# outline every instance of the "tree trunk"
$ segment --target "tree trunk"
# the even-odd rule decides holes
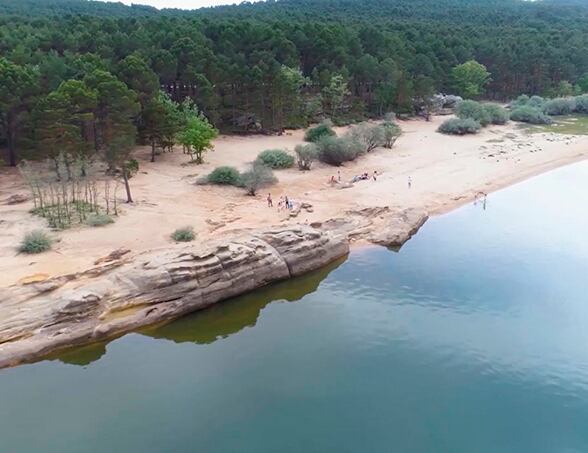
[[[98,152],[100,147],[99,146],[98,128],[96,122],[93,122],[93,132],[94,146],[95,152]]]
[[[128,174],[126,169],[123,169],[123,177],[125,185],[125,187],[127,195],[127,203],[133,203],[133,202],[130,189]]]
[[[155,140],[153,137],[151,140],[152,153],[151,154],[151,162],[155,162],[156,146]]]
[[[13,167],[17,166],[17,159],[15,145],[15,140],[13,131],[10,128],[7,132],[7,143],[8,151],[9,165]]]

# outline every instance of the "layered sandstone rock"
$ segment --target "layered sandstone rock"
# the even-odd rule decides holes
[[[311,225],[326,231],[333,231],[347,236],[349,240],[363,240],[375,244],[393,248],[400,247],[414,235],[429,218],[428,213],[416,209],[393,210],[388,207],[370,207],[357,210],[347,211],[345,217],[330,219],[324,222],[318,222]]]
[[[14,286],[0,291],[0,368],[37,359],[55,350],[111,338],[140,327],[168,321],[223,300],[252,290],[273,282],[297,276],[319,268],[348,253],[349,247],[345,237],[336,233],[320,231],[306,226],[296,226],[283,229],[271,229],[244,234],[234,239],[206,245],[197,244],[172,247],[168,250],[156,251],[133,258],[123,255],[120,259],[82,273]]]
[[[428,214],[422,211],[412,209],[408,209],[403,211],[398,215],[386,217],[381,223],[378,228],[373,229],[366,237],[372,243],[389,247],[400,247],[412,237],[424,224],[428,219]]]

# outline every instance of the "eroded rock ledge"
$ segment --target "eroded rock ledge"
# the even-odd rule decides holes
[[[320,222],[312,225],[324,231],[333,231],[347,236],[349,240],[363,240],[375,244],[393,248],[398,248],[408,241],[423,225],[429,218],[428,213],[415,209],[393,210],[387,207],[372,207],[347,211],[345,217],[331,219],[325,222]]]
[[[21,284],[0,290],[0,368],[36,360],[58,350],[108,339],[150,325],[166,322],[268,284],[316,270],[349,253],[349,241],[362,240],[390,247],[400,247],[429,219],[425,212],[414,210],[393,210],[388,207],[371,207],[347,211],[344,217],[332,219],[307,226],[289,225],[257,231],[234,231],[232,237],[205,244],[178,245],[132,257],[127,249],[118,250],[95,262],[96,266],[79,273],[51,278],[39,275],[21,280]]]
[[[60,349],[107,339],[142,327],[167,321],[274,282],[296,276],[319,268],[347,254],[349,250],[348,239],[343,235],[329,231],[321,231],[305,225],[278,229],[270,229],[243,234],[233,239],[215,243],[178,246],[137,256],[133,259],[126,257],[79,274],[64,276],[0,290],[0,368],[35,360]]]

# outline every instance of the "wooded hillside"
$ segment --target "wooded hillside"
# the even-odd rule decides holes
[[[286,127],[302,126],[322,116],[341,122],[382,115],[388,112],[412,112],[416,101],[438,91],[453,92],[457,89],[451,68],[473,59],[486,66],[492,77],[483,97],[505,100],[522,93],[556,95],[569,93],[588,71],[588,5],[572,0],[528,2],[513,0],[287,0],[185,11],[76,0],[0,0],[0,141],[11,148],[14,155],[34,156],[47,154],[47,135],[53,141],[57,132],[48,127],[66,111],[70,117],[60,134],[81,134],[97,148],[108,134],[100,129],[116,119],[139,131],[139,139],[149,141],[150,111],[161,87],[177,104],[190,96],[212,124],[223,131],[242,132],[254,130],[278,131]],[[116,91],[133,105],[123,105],[110,94]]]

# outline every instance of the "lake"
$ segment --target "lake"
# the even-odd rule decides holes
[[[588,452],[588,163],[580,163],[548,173],[489,196],[486,203],[472,204],[431,220],[398,252],[376,247],[356,248],[347,259],[315,273],[254,292],[161,327],[128,335],[108,344],[81,348],[39,363],[0,371],[0,452],[208,452],[441,452],[445,453],[548,452]]]

